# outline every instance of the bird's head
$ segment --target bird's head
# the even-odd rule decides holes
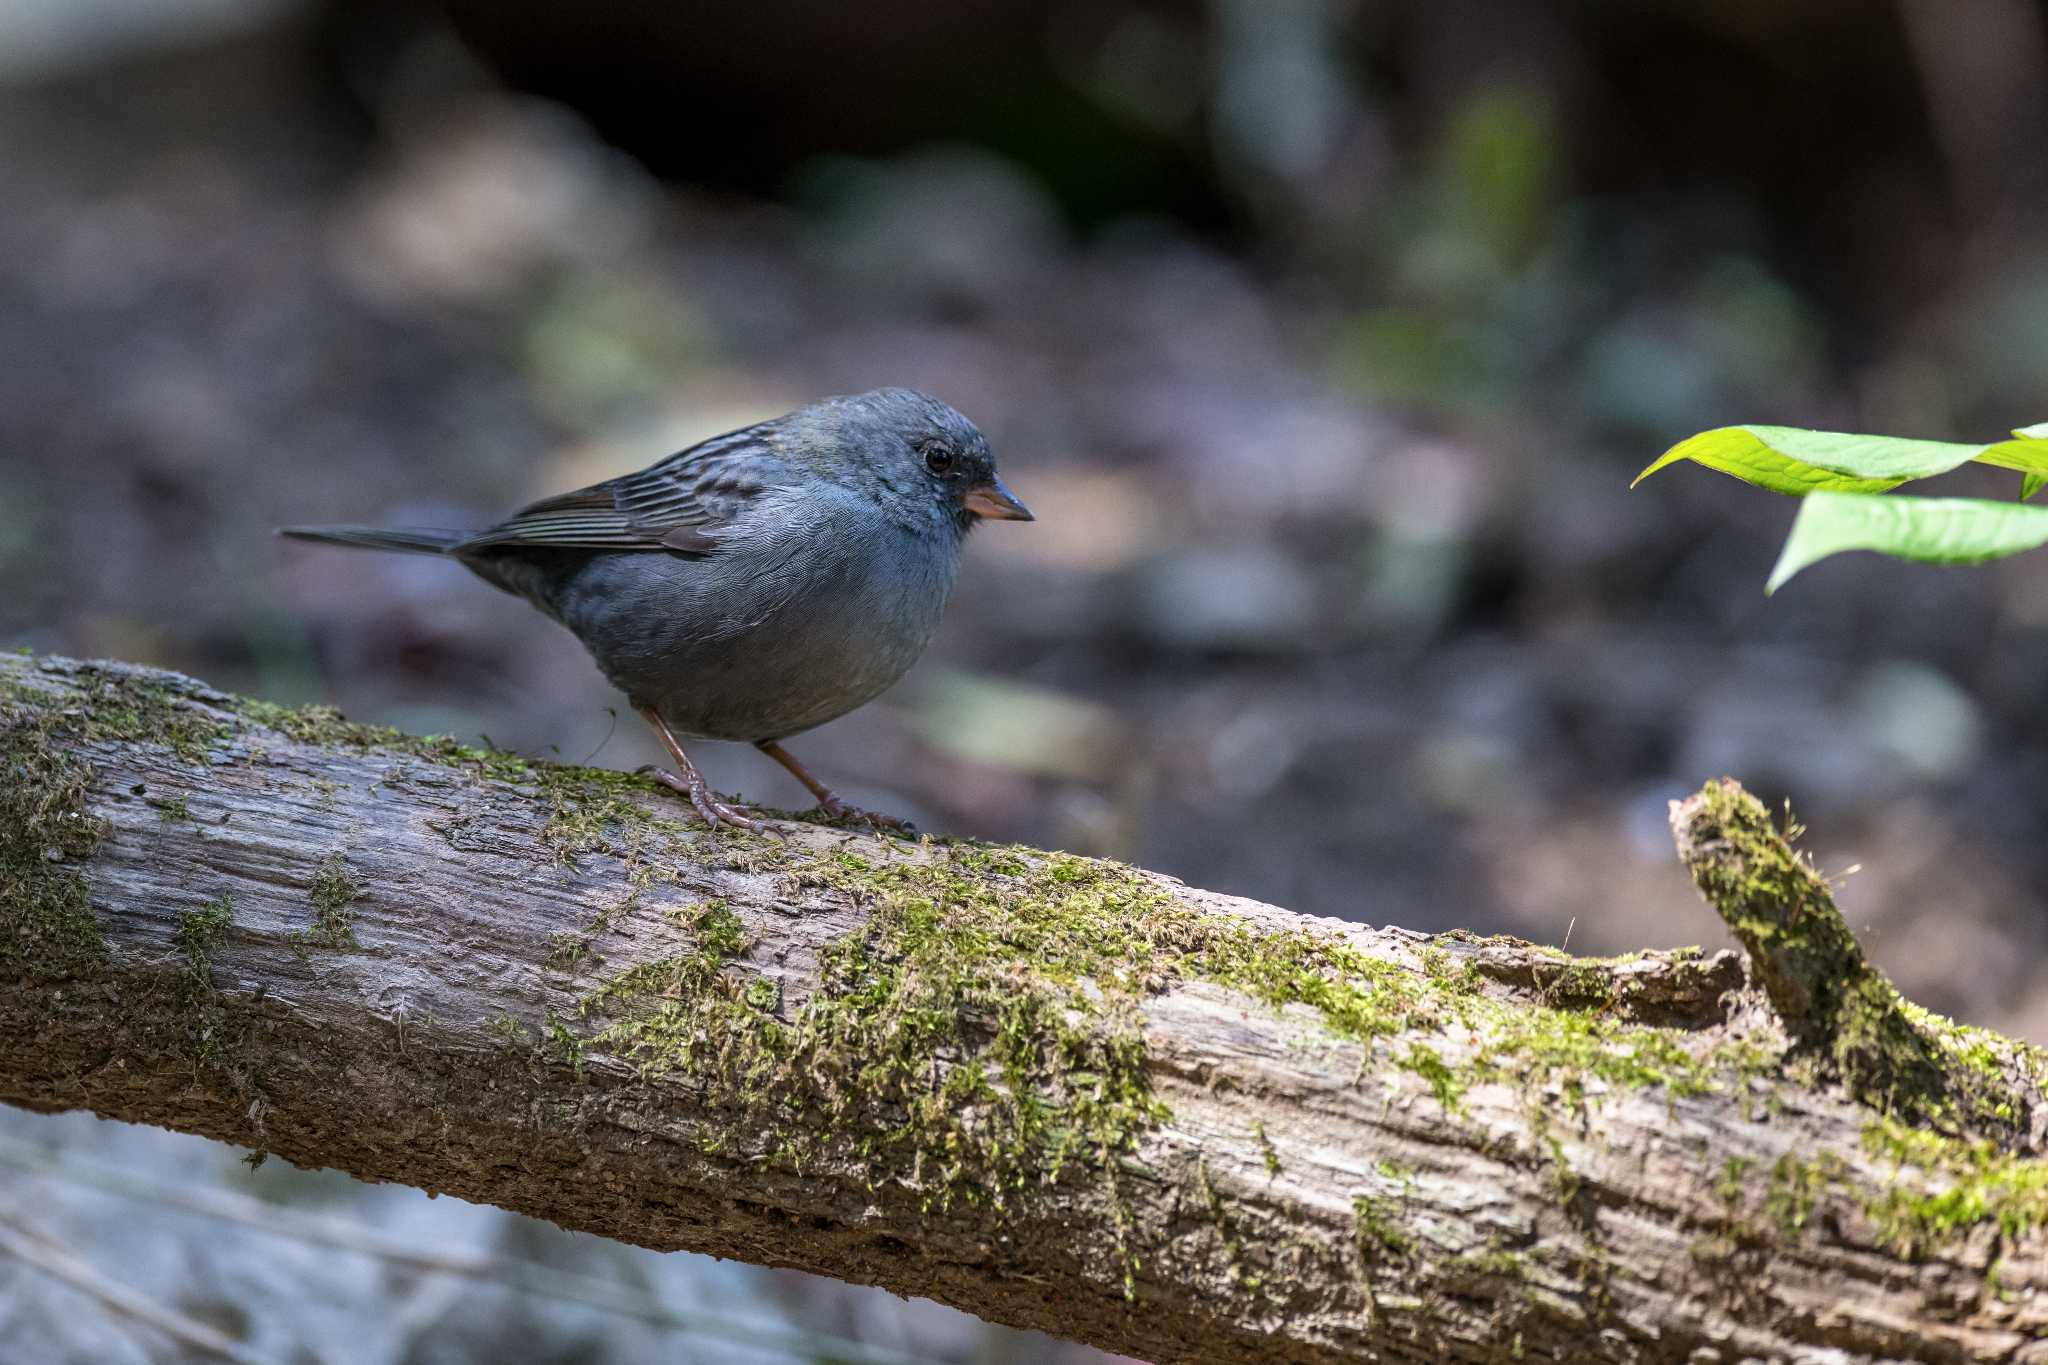
[[[969,419],[944,402],[910,389],[888,388],[857,395],[824,399],[790,416],[783,430],[784,442],[806,453],[814,468],[869,493],[905,521],[950,527],[962,535],[980,520],[1034,520],[1031,513],[1000,479],[988,440]]]

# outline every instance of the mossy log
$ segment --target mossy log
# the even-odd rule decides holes
[[[1515,940],[1366,929],[1200,891],[1119,864],[960,840],[899,841],[789,820],[768,836],[704,830],[666,793],[626,774],[551,765],[230,697],[176,674],[11,655],[0,667],[0,1102],[171,1126],[288,1159],[488,1202],[650,1248],[684,1248],[867,1282],[1158,1361],[2048,1361],[2048,1117],[2040,1053],[1914,1009],[1864,962],[1820,881],[1751,797],[1719,782],[1673,810],[1682,855],[1746,948],[1581,960]]]

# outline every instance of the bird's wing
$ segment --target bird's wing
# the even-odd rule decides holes
[[[539,501],[460,545],[461,551],[521,548],[657,550],[703,555],[718,549],[721,532],[768,488],[793,481],[794,473],[777,455],[770,442],[774,423],[765,423],[704,441],[639,472]]]

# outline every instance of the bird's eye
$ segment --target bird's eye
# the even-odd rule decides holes
[[[944,475],[951,471],[957,459],[953,451],[942,445],[933,444],[924,450],[924,461],[928,469],[935,475]]]

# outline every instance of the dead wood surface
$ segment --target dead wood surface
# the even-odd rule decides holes
[[[1739,788],[1718,783],[1673,812],[1682,853],[1748,950],[1575,960],[1525,943],[1317,921],[1106,863],[955,841],[906,842],[791,821],[773,838],[704,832],[667,795],[617,775],[550,767],[244,702],[172,673],[11,655],[0,670],[0,1101],[46,1111],[76,1109],[208,1135],[294,1161],[483,1201],[651,1248],[695,1250],[865,1282],[1157,1361],[2048,1361],[2048,1255],[2039,1054],[1911,1010],[1865,965],[1820,884]]]

